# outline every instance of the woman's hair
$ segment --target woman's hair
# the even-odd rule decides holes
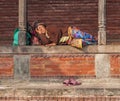
[[[32,33],[33,31],[33,27],[29,24],[31,23],[27,22],[27,27],[26,28],[27,32]]]
[[[38,20],[34,22],[33,26],[34,30],[40,25],[44,26],[46,29],[46,24],[41,22],[41,21]]]

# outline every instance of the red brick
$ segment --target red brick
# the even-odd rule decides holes
[[[57,75],[56,76],[58,75],[61,76],[59,75],[64,76],[75,76],[90,75],[94,76],[95,74],[94,57],[92,57],[88,55],[87,56],[85,55],[86,56],[73,57],[69,57],[65,58],[61,57],[55,57],[45,58],[41,60],[41,57],[34,58],[34,55],[31,59],[30,63],[30,67],[31,75],[37,76],[38,75],[42,75],[46,76],[45,75],[49,76],[50,74],[50,76],[55,75],[53,76]],[[88,61],[89,59],[89,63]],[[65,60],[65,64],[64,62]],[[91,59],[93,60],[90,60]]]
[[[115,55],[111,55],[110,58],[110,62],[111,70],[110,68],[111,72],[111,75],[119,75],[120,73],[120,67],[119,69],[120,65],[120,55],[118,54],[113,54]]]
[[[46,72],[45,74],[45,70],[35,69],[31,69],[30,72],[31,76],[45,76]]]
[[[105,101],[117,101],[114,99],[115,100],[111,99],[110,95],[108,98],[107,96]]]
[[[106,97],[99,96],[95,98],[98,100],[96,101],[105,101],[105,98],[104,100],[102,99]]]
[[[2,57],[1,55],[0,60],[0,74],[1,78],[3,75],[4,77],[9,76],[13,76],[13,68],[14,64],[13,61],[13,57],[6,56],[4,57],[5,56]]]

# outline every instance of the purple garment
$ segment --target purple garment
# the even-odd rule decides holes
[[[73,27],[72,32],[72,36],[75,38],[81,38],[83,41],[84,42],[87,44],[91,44],[91,42],[94,43],[92,42],[96,42],[94,38],[91,34],[85,32],[79,31],[81,30],[74,28],[76,27]],[[89,41],[85,39],[91,39]]]

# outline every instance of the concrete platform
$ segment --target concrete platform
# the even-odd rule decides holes
[[[105,53],[103,54],[116,53],[120,53],[120,45],[114,45],[110,44],[112,45],[89,45],[82,48],[83,49],[79,49],[69,46],[70,45],[54,46],[49,47],[47,46],[0,46],[0,52],[1,56],[3,54],[19,54],[17,53],[22,54],[39,54],[37,53],[41,54],[43,53],[46,54],[69,54],[67,53],[72,54],[86,54],[84,53],[88,54],[86,53],[93,54],[101,54]]]
[[[66,97],[95,96],[120,96],[120,79],[118,78],[112,78],[111,76],[112,71],[115,74],[120,72],[119,69],[120,45],[100,45],[102,46],[94,45],[90,45],[92,46],[87,46],[82,49],[77,49],[70,46],[56,46],[52,47],[34,46],[24,46],[14,47],[8,46],[0,47],[0,52],[1,60],[9,58],[10,63],[8,64],[6,63],[2,64],[4,62],[1,62],[1,68],[3,69],[3,66],[11,66],[12,70],[14,70],[12,77],[16,77],[13,79],[9,79],[11,78],[5,79],[0,79],[0,96],[12,96],[17,97],[17,96],[21,97],[26,96],[46,96],[53,97],[57,96]],[[67,57],[65,56],[72,57],[81,57],[82,54],[86,61],[87,60],[90,61],[88,58],[90,54],[94,55],[93,56],[93,62],[89,62],[94,64],[93,66],[95,70],[95,77],[91,78],[82,78],[77,77],[76,80],[83,83],[81,85],[73,86],[69,86],[63,85],[63,81],[69,78],[70,77],[62,78],[57,78],[57,74],[55,78],[45,78],[37,78],[31,79],[29,71],[30,62],[31,56],[38,56],[43,58],[50,57]],[[112,69],[114,70],[114,66],[115,68],[115,73]],[[50,64],[55,63],[57,62],[51,62],[52,63]],[[81,61],[77,63],[81,64]],[[39,65],[38,66],[38,67],[42,68]],[[56,58],[53,60],[56,61]],[[89,55],[87,55],[85,54],[89,54]],[[110,55],[114,54],[113,55],[113,56]],[[114,61],[111,60],[115,59],[114,60]],[[73,63],[74,62],[70,63],[73,64]],[[112,66],[111,64],[112,61]],[[39,64],[39,60],[38,63]]]
[[[120,79],[113,79],[109,78],[101,79],[89,79],[85,78],[87,79],[75,79],[83,84],[75,86],[69,85],[71,86],[68,86],[64,85],[62,81],[62,80],[59,82],[48,81],[44,82],[39,80],[23,81],[19,80],[2,80],[0,83],[0,96],[17,96],[21,97],[26,96],[26,97],[31,96],[48,96],[55,97],[59,96],[64,97],[72,97],[89,96],[120,96]]]

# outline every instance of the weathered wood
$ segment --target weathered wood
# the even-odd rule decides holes
[[[99,25],[98,38],[98,44],[101,45],[105,45],[106,43],[106,0],[99,0],[99,2],[98,7],[99,5],[98,10],[98,19],[99,21],[98,20]]]
[[[19,45],[26,45],[26,0],[19,0],[19,30],[20,28],[19,37]]]

